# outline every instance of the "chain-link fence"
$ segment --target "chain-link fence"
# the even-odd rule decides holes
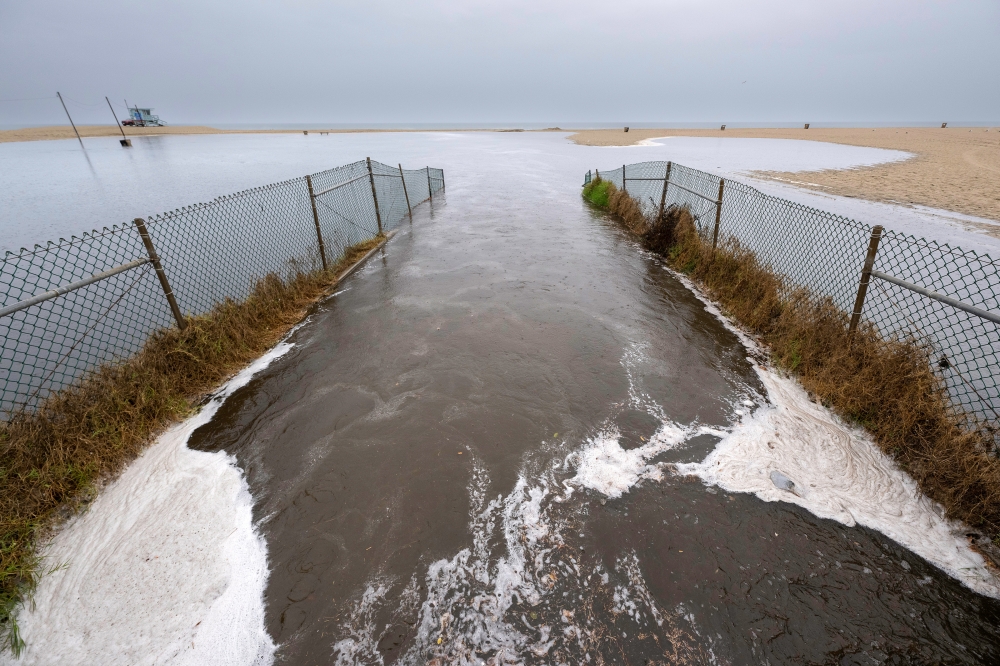
[[[843,312],[852,315],[852,327],[868,320],[884,337],[915,340],[929,349],[934,370],[944,381],[955,408],[996,432],[1000,422],[1000,262],[985,255],[869,225],[763,193],[746,184],[668,162],[647,162],[594,172],[630,194],[651,218],[671,206],[688,206],[706,242],[734,238],[774,272],[782,276],[789,288],[805,287],[821,297],[829,297]]]
[[[6,418],[17,410],[34,408],[50,394],[79,380],[87,371],[131,356],[159,329],[182,323],[186,316],[203,314],[227,298],[239,300],[249,295],[258,280],[273,272],[283,278],[335,264],[347,247],[393,229],[417,205],[444,188],[444,171],[430,167],[410,171],[366,159],[335,169],[234,194],[126,224],[7,254],[0,265],[0,413]]]

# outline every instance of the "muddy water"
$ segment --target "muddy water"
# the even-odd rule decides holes
[[[876,532],[816,518],[799,507],[719,490],[670,473],[661,463],[701,461],[748,403],[761,404],[763,391],[740,343],[652,258],[643,255],[614,225],[579,201],[579,171],[563,163],[496,151],[486,159],[477,154],[448,171],[448,194],[438,197],[294,334],[295,348],[235,395],[190,441],[193,448],[232,452],[247,474],[272,569],[266,597],[268,628],[279,647],[279,664],[376,663],[990,663],[1000,659],[1000,604],[974,593]]]

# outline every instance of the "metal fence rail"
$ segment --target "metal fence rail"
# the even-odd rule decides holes
[[[88,371],[133,355],[156,330],[183,323],[186,316],[204,314],[226,299],[240,300],[249,295],[257,281],[272,272],[283,278],[333,264],[349,246],[395,228],[416,206],[444,188],[444,171],[430,167],[408,170],[366,159],[330,170],[245,191],[147,218],[4,255],[0,267],[0,414],[7,418],[17,410],[34,408],[49,395],[79,380]]]
[[[821,297],[828,297],[845,313],[853,316],[852,327],[867,320],[886,338],[913,339],[928,346],[934,371],[943,379],[955,409],[997,432],[1000,427],[1000,262],[986,255],[872,226],[763,193],[749,185],[668,162],[645,162],[586,173],[586,181],[597,175],[636,198],[647,215],[654,218],[668,206],[688,206],[705,241],[722,242],[732,238],[754,253],[764,265],[783,277],[788,288],[805,287]]]

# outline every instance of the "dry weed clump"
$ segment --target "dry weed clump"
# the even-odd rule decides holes
[[[804,388],[845,419],[865,428],[882,450],[892,457],[914,478],[926,495],[943,505],[950,516],[986,533],[995,543],[1000,541],[1000,461],[995,454],[992,434],[954,413],[942,381],[933,373],[927,346],[917,339],[884,339],[873,326],[863,326],[852,337],[848,333],[848,316],[827,299],[818,298],[803,289],[793,290],[735,239],[724,239],[713,253],[710,243],[701,238],[688,209],[672,207],[660,219],[639,223],[635,215],[638,205],[616,201],[621,193],[614,192],[609,199],[617,202],[611,212],[623,211],[631,217],[623,223],[640,236],[647,248],[664,256],[671,267],[695,280],[729,315],[768,346],[774,363],[796,374]]]
[[[610,185],[608,209],[621,220],[630,231],[637,234],[644,234],[647,229],[647,220],[638,202],[624,190],[618,190],[614,185]]]
[[[16,655],[23,646],[14,617],[15,609],[30,595],[40,573],[36,545],[39,533],[91,496],[95,482],[115,475],[147,446],[153,436],[174,420],[190,415],[198,399],[275,344],[338,279],[338,275],[384,239],[378,237],[349,248],[331,270],[299,273],[285,282],[272,273],[259,281],[248,298],[241,302],[225,300],[206,315],[189,318],[186,330],[166,329],[154,334],[139,353],[121,363],[101,367],[78,384],[53,395],[33,413],[23,412],[0,424],[0,604],[0,634]]]

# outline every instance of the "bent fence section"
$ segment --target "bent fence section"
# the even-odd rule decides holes
[[[714,243],[733,239],[752,252],[791,288],[804,287],[820,297],[829,297],[850,319],[852,329],[868,321],[885,337],[915,340],[927,346],[934,371],[943,379],[955,408],[997,434],[1000,427],[1000,262],[986,255],[869,225],[763,193],[746,184],[668,162],[644,162],[595,172],[630,194],[651,218],[671,206],[688,206],[704,239]]]
[[[273,272],[283,278],[335,264],[347,247],[393,229],[419,204],[444,188],[444,171],[430,168],[411,170],[366,159],[330,170],[241,192],[121,225],[5,255],[0,266],[0,413],[6,418],[19,410],[34,408],[49,395],[79,380],[87,371],[134,355],[155,331],[174,325],[184,326],[186,316],[205,314],[223,300],[247,298],[258,280]]]

